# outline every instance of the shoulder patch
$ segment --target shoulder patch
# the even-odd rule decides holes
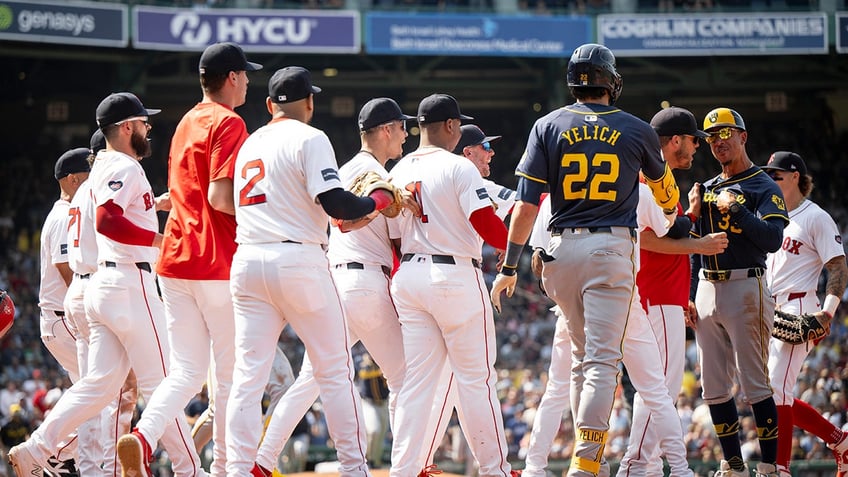
[[[115,180],[116,181],[110,181],[108,182],[108,186],[111,190],[116,191],[122,188],[124,182]]]
[[[498,197],[503,200],[507,200],[511,195],[513,191],[510,189],[506,188],[502,188],[498,193]]]
[[[338,170],[334,169],[325,169],[321,171],[321,173],[325,182],[327,181],[334,180],[339,180]]]
[[[65,255],[68,253],[68,245],[65,243],[61,244],[60,245],[60,254]]]
[[[776,205],[779,210],[785,211],[786,209],[784,201],[781,197],[775,194],[771,197],[772,202]]]
[[[488,194],[485,188],[480,188],[475,191],[479,199],[483,200],[489,198]]]
[[[839,244],[842,244],[842,239],[841,235],[837,234],[835,237],[835,241]]]

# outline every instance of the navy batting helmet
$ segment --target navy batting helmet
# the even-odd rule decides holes
[[[622,78],[616,71],[614,54],[607,48],[601,44],[583,44],[574,51],[569,61],[567,69],[567,85],[572,88],[591,87],[598,87],[606,89],[610,95],[610,104],[614,103],[620,95],[622,87]]]

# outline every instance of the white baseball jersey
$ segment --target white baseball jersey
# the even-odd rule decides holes
[[[766,276],[768,284],[773,295],[781,295],[786,293],[812,291],[816,290],[818,281],[823,264],[834,258],[845,255],[838,227],[828,213],[815,203],[807,199],[801,203],[799,207],[789,212],[790,222],[784,230],[781,249],[768,255]]]
[[[396,219],[403,238],[402,253],[443,254],[480,259],[483,241],[469,221],[472,212],[492,204],[486,186],[476,167],[465,158],[436,147],[423,147],[403,158],[392,170],[393,183],[398,186],[414,190],[415,197],[420,205],[422,214],[420,218],[407,214],[402,214]],[[427,215],[430,209],[439,210],[438,214]],[[429,177],[425,184],[422,177]]]
[[[351,232],[343,233],[336,227],[331,227],[330,232],[328,256],[331,265],[350,262],[355,262],[392,267],[393,263],[393,257],[389,239],[389,230],[385,216],[380,214],[363,228]],[[374,171],[384,178],[388,178],[388,173],[382,165],[369,153],[361,151],[339,169],[340,179],[345,188],[349,189],[355,178],[364,172]]]
[[[39,307],[48,310],[63,310],[63,303],[68,287],[55,265],[68,262],[68,248],[66,228],[70,203],[66,200],[58,199],[46,218],[41,233],[40,262],[41,279],[39,293]]]
[[[94,225],[94,212],[93,199],[90,181],[85,181],[80,186],[70,204],[68,215],[67,235],[68,251],[68,262],[71,269],[76,273],[82,275],[93,273],[97,268],[97,249]]]
[[[649,187],[646,184],[639,182],[639,200],[637,208],[637,218],[638,232],[642,232],[647,228],[651,228],[659,238],[666,235],[671,224],[660,207],[656,203]],[[640,254],[639,256],[640,247],[636,247],[637,266],[639,263]]]
[[[550,240],[551,235],[547,228],[551,215],[550,196],[546,195],[539,205],[539,209],[537,217],[534,222],[528,244],[531,248],[541,248],[546,249]]]
[[[488,194],[497,215],[501,220],[504,220],[511,210],[515,201],[515,191],[500,185],[488,179],[483,179]]]
[[[318,195],[329,190],[343,187],[339,177],[333,148],[325,133],[300,121],[280,117],[272,121],[249,136],[241,148],[235,163],[234,184],[234,197],[236,205],[237,234],[236,241],[240,244],[251,244],[293,241],[303,243],[327,244],[327,214],[316,200]],[[286,141],[272,140],[273,137],[286,138]]]
[[[155,231],[159,230],[158,220],[154,206],[154,195],[151,186],[139,161],[131,156],[112,150],[103,150],[98,153],[89,180],[95,208],[106,203],[110,200],[123,209],[123,216],[135,225],[143,229]],[[157,261],[159,249],[155,247],[123,244],[108,238],[101,234],[96,234],[96,241],[98,252],[98,262],[110,261],[120,263],[148,262],[153,264]]]

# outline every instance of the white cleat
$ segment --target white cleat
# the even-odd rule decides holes
[[[29,448],[29,440],[12,448],[9,452],[9,461],[14,471],[16,477],[42,477],[44,468],[34,457]]]

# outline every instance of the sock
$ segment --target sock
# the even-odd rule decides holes
[[[792,406],[781,405],[777,406],[778,424],[778,434],[779,436],[777,446],[777,464],[782,465],[788,468],[790,463],[792,447],[792,439],[794,422],[793,417],[793,410]]]
[[[762,401],[752,404],[752,407],[757,428],[757,432],[762,456],[762,462],[767,463],[775,463],[777,458],[778,438],[778,418],[777,409],[773,397],[770,397]],[[791,443],[791,431],[788,439]]]
[[[841,430],[835,426],[821,415],[818,411],[807,403],[795,398],[792,408],[795,419],[794,420],[795,424],[802,429],[819,437],[828,444],[833,444],[837,442],[842,435]]]
[[[733,470],[740,471],[744,470],[744,463],[741,452],[741,443],[739,435],[740,425],[737,411],[734,399],[733,398],[723,403],[709,405],[710,414],[713,422],[714,428],[720,444],[725,459]]]

